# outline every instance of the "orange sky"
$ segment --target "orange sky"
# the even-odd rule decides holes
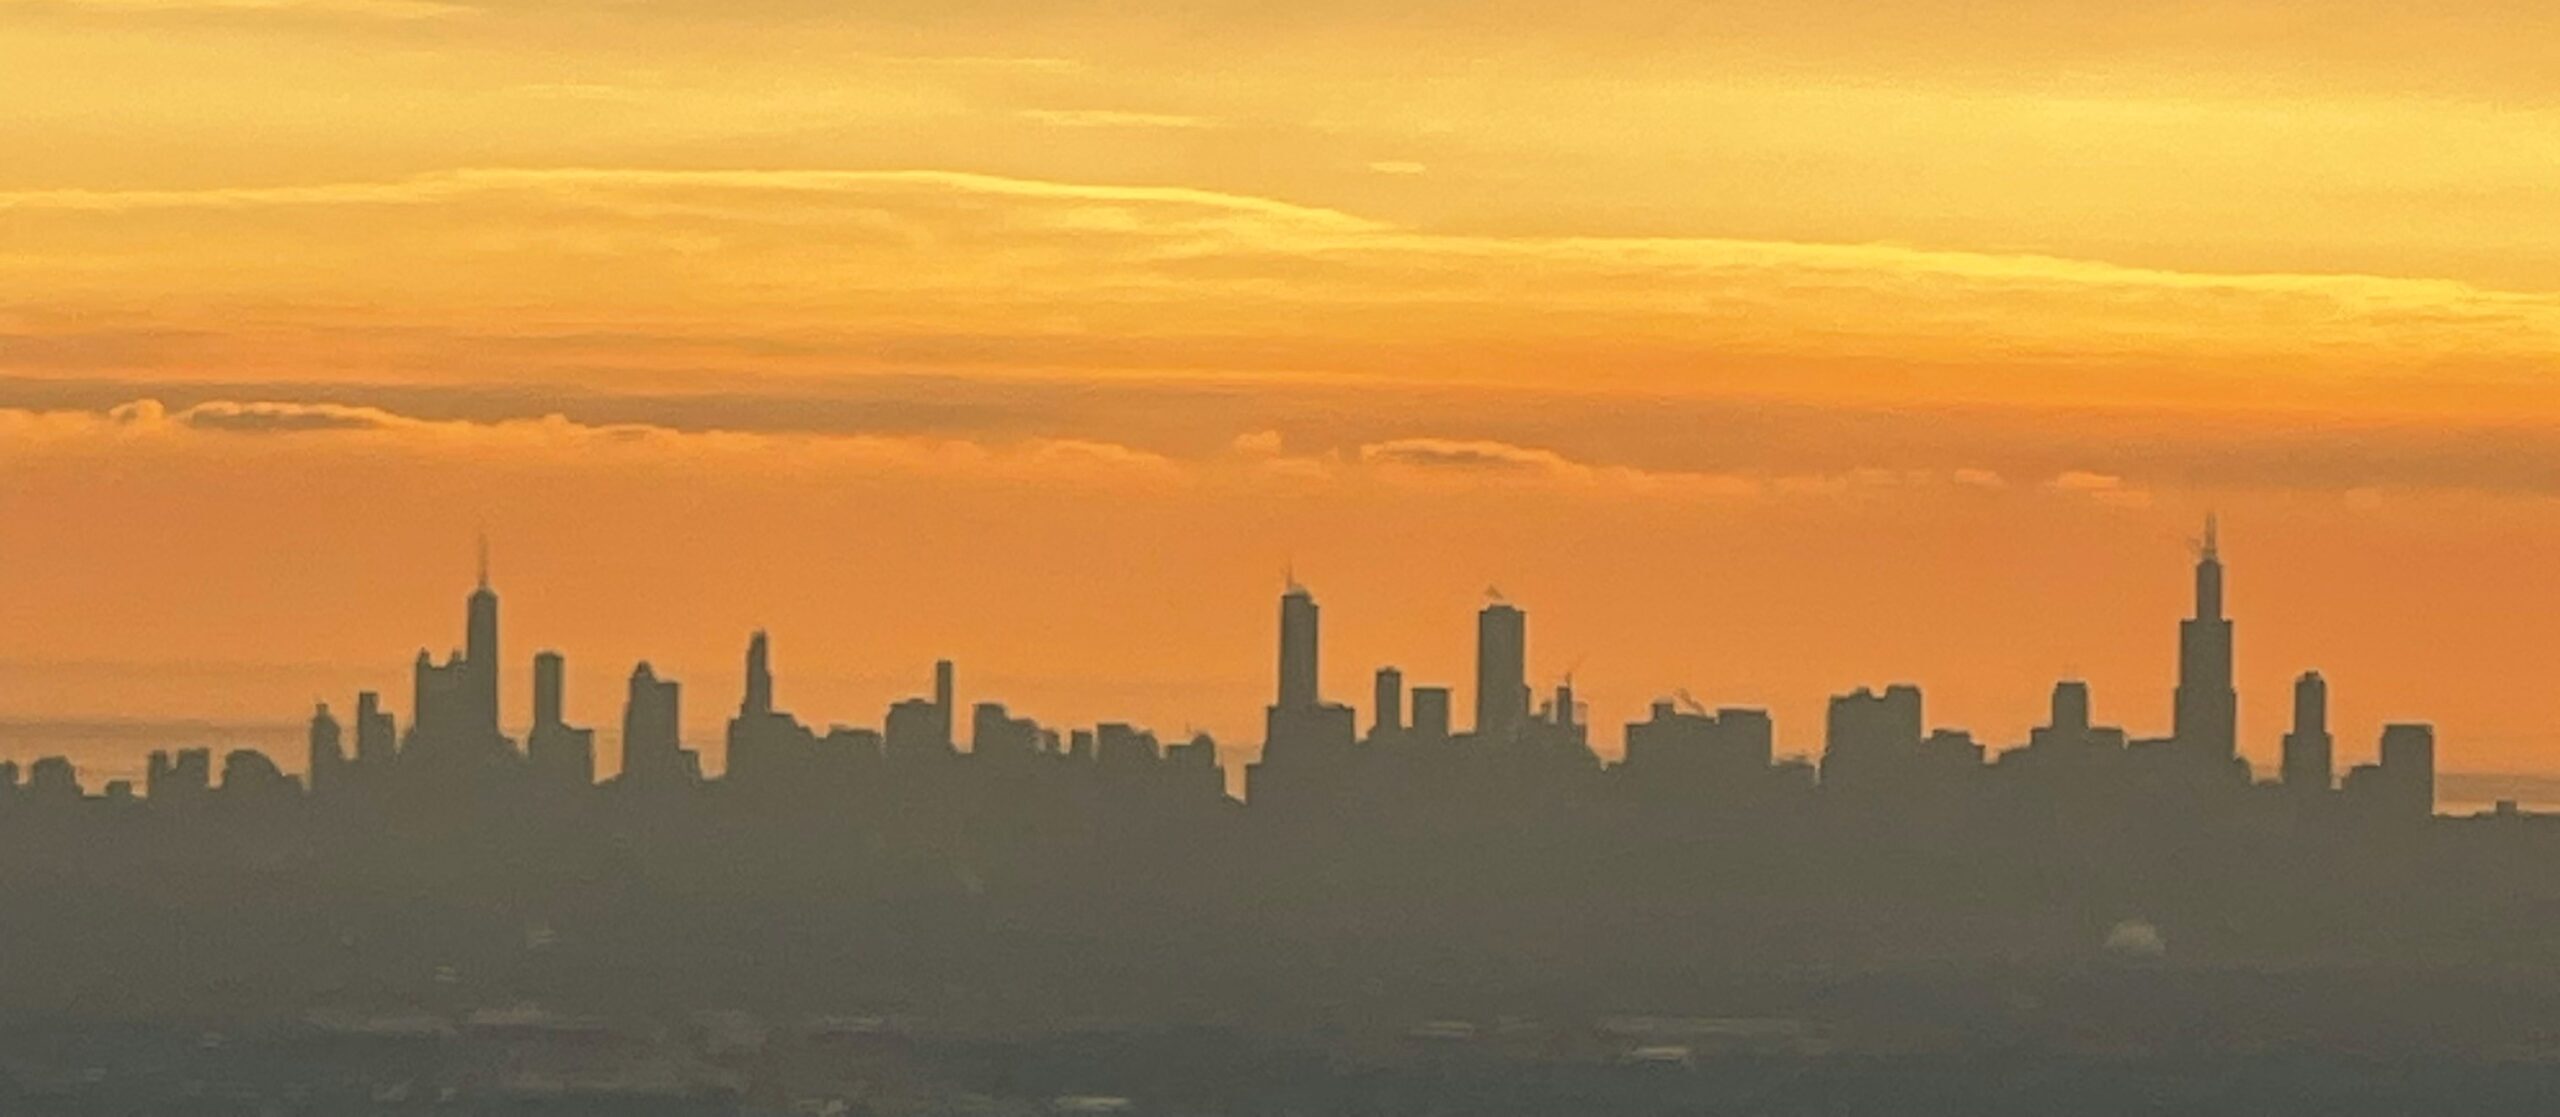
[[[2519,2],[2442,15],[2384,3],[1632,3],[1188,4],[1178,18],[1117,4],[311,0],[0,0],[0,419],[0,755],[58,743],[40,723],[119,718],[281,722],[372,685],[405,711],[408,656],[456,642],[475,529],[496,539],[516,723],[534,648],[570,655],[573,714],[610,730],[633,659],[682,677],[702,745],[735,698],[746,630],[771,628],[785,702],[813,721],[867,723],[954,655],[965,691],[1061,724],[1122,717],[1248,744],[1270,685],[1272,598],[1290,562],[1326,604],[1328,690],[1354,700],[1382,661],[1426,683],[1467,677],[1471,613],[1491,583],[1531,610],[1533,673],[1577,672],[1603,738],[1667,690],[1775,710],[1784,751],[1816,750],[1823,696],[1864,683],[1921,682],[1934,720],[2014,743],[2063,673],[2092,680],[2102,717],[2163,732],[2190,534],[2221,509],[2239,627],[2244,752],[2271,759],[2295,671],[2331,678],[2344,759],[2363,760],[2383,719],[2435,719],[2447,769],[2560,772],[2560,693],[2541,685],[2560,616],[2545,557],[2560,553],[2560,81],[2547,65],[2560,14]]]

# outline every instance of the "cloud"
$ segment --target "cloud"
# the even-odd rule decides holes
[[[167,417],[172,421],[201,430],[247,433],[281,433],[321,431],[379,430],[398,425],[403,420],[379,409],[327,404],[264,402],[211,402],[190,407]]]
[[[2132,508],[2149,507],[2153,501],[2148,491],[2130,486],[2119,476],[2082,470],[2068,470],[2057,475],[2046,483],[2046,488],[2056,492],[2081,496],[2106,504]]]
[[[798,471],[921,474],[980,480],[1101,485],[1178,485],[1192,479],[1185,469],[1161,454],[1095,439],[1045,438],[987,441],[935,437],[685,430],[643,423],[586,424],[555,414],[492,420],[424,419],[375,408],[328,403],[207,401],[174,410],[156,399],[140,399],[93,411],[0,408],[0,459],[56,454],[128,456],[145,452],[222,455],[257,453],[351,454],[367,458],[467,458],[513,467],[598,469],[651,466],[691,469],[720,464],[779,475]]]
[[[536,195],[567,203],[596,198],[594,191],[714,191],[811,196],[891,194],[918,190],[1039,201],[1125,203],[1226,211],[1307,226],[1345,231],[1384,230],[1385,224],[1329,209],[1250,195],[1177,186],[1074,183],[945,170],[685,170],[574,168],[476,168],[391,179],[298,185],[183,189],[47,189],[0,191],[0,210],[118,213],[159,209],[248,209],[435,205],[489,195]]]
[[[1478,472],[1567,474],[1577,471],[1574,463],[1551,451],[1513,446],[1497,442],[1412,438],[1362,446],[1358,454],[1367,463],[1437,470],[1455,470]]]
[[[2059,491],[2072,492],[2105,492],[2120,490],[2123,484],[2122,477],[2086,471],[2073,470],[2057,475],[2048,482],[2049,487]]]
[[[579,421],[558,413],[483,419],[423,418],[372,406],[324,402],[204,400],[178,408],[147,397],[96,409],[0,408],[0,459],[54,455],[210,454],[354,454],[369,459],[463,457],[515,466],[615,469],[656,466],[691,469],[725,463],[762,474],[801,471],[915,474],[998,481],[1111,486],[1239,486],[1240,496],[1265,483],[1370,485],[1538,490],[1560,496],[1700,502],[1868,493],[1954,483],[1934,471],[1863,469],[1826,474],[1655,469],[1580,459],[1549,449],[1478,439],[1411,437],[1292,453],[1278,431],[1250,431],[1200,453],[1174,454],[1097,436],[980,437],[671,427],[652,423]]]
[[[1664,498],[1681,501],[1754,499],[1768,494],[1773,487],[1766,478],[1748,475],[1675,470],[1658,470],[1583,462],[1552,450],[1493,441],[1429,438],[1400,438],[1359,447],[1355,459],[1387,480],[1439,485],[1476,483],[1525,484],[1616,496]]]
[[[1250,457],[1268,457],[1280,455],[1285,448],[1285,437],[1278,431],[1265,430],[1241,434],[1235,437],[1231,444],[1232,450],[1237,454]]]
[[[2161,393],[2172,382],[2210,393],[2232,378],[2292,377],[2314,390],[2422,369],[2512,382],[2560,355],[2560,296],[2419,277],[2183,271],[2029,253],[1711,237],[1549,236],[1411,228],[1349,211],[1253,194],[1170,185],[1068,182],[947,170],[499,168],[366,181],[189,189],[39,189],[0,192],[13,221],[13,256],[0,260],[0,301],[95,319],[130,313],[172,332],[237,333],[243,304],[273,324],[365,321],[355,307],[387,307],[419,325],[500,319],[524,336],[527,305],[620,359],[700,366],[702,353],[636,336],[694,328],[839,349],[837,353],[725,352],[730,372],[771,372],[797,359],[814,366],[1139,369],[1411,376],[1423,352],[1452,379],[1547,383],[1567,360],[1585,382],[1656,388],[1675,381],[1775,388],[1903,371],[1913,391],[1972,384],[1979,368],[2070,375],[2070,384]],[[179,290],[145,304],[108,291]],[[258,222],[188,217],[272,210]],[[487,363],[491,354],[454,352],[437,361]],[[310,283],[323,271],[334,278],[325,298]]]
[[[1420,162],[1396,160],[1384,160],[1367,163],[1367,169],[1374,173],[1385,175],[1406,176],[1415,176],[1427,173],[1428,167]]]
[[[428,20],[475,14],[479,10],[469,5],[431,0],[0,0],[0,10],[15,8],[52,9],[135,15],[177,14],[256,15],[266,14],[353,17],[393,20]]]
[[[1113,128],[1203,129],[1216,126],[1217,122],[1205,117],[1191,115],[1111,110],[1073,110],[1029,109],[1018,113],[1022,118],[1048,126],[1067,128]]]

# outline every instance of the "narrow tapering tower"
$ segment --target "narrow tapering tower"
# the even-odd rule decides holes
[[[2181,751],[2198,758],[2225,763],[2237,755],[2236,692],[2234,685],[2233,625],[2224,612],[2224,570],[2218,550],[2218,521],[2208,514],[2195,573],[2195,616],[2182,622],[2178,682],[2174,700],[2174,736]]]
[[[752,634],[746,654],[745,667],[745,686],[741,709],[741,717],[756,718],[774,713],[773,679],[770,668],[768,635],[764,630],[758,629]]]
[[[498,598],[491,586],[488,539],[484,533],[479,539],[477,585],[468,600],[464,691],[467,707],[463,731],[471,735],[473,746],[485,746],[502,739],[499,723],[499,682],[500,660]]]
[[[1280,604],[1279,668],[1276,708],[1293,712],[1311,710],[1320,705],[1320,610],[1310,591],[1292,576],[1286,582]]]

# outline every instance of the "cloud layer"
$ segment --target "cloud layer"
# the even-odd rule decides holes
[[[1608,387],[1685,394],[1931,401],[1962,393],[2021,400],[2190,402],[2272,391],[2391,407],[2444,404],[2447,381],[2535,399],[2560,415],[2560,397],[2530,373],[2560,358],[2560,297],[2421,277],[2185,272],[2034,254],[1709,238],[1479,235],[1418,230],[1324,206],[1190,187],[1074,183],[944,171],[491,169],[317,185],[0,191],[0,211],[20,234],[0,261],[0,291],[17,310],[0,324],[0,363],[54,376],[79,371],[84,346],[114,347],[99,359],[216,369],[279,361],[319,368],[405,369],[423,379],[495,362],[529,370],[831,374],[912,370],[1345,376],[1423,383]],[[125,292],[166,291],[143,307]]]

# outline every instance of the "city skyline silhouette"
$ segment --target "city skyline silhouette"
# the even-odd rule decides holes
[[[1276,588],[1261,749],[1248,766],[1223,772],[1217,743],[1125,722],[1052,727],[970,692],[964,663],[938,661],[873,725],[813,722],[796,707],[785,643],[759,628],[745,638],[720,768],[684,732],[685,681],[643,662],[603,680],[622,692],[620,770],[599,768],[595,732],[567,713],[578,662],[517,644],[486,558],[462,602],[459,648],[415,653],[406,705],[371,690],[311,711],[302,777],[255,748],[155,750],[143,779],[90,784],[60,756],[0,769],[0,883],[25,900],[0,913],[17,965],[0,968],[0,993],[25,1022],[76,1018],[101,997],[130,1022],[235,1019],[273,1045],[336,1044],[325,1057],[379,1075],[385,1058],[587,1060],[666,1019],[806,1019],[792,1043],[840,1044],[844,1027],[917,1056],[962,1034],[1075,1035],[1102,1017],[1248,1042],[1382,1043],[1430,1066],[1429,1044],[1478,1043],[1480,1018],[1611,1056],[1797,1061],[1923,1042],[1967,1059],[2006,1039],[1922,1040],[1942,1013],[1969,1029],[2090,1028],[2083,1039],[2034,1041],[2053,1068],[2133,1045],[2158,1057],[2208,1057],[2261,1045],[2333,1053],[2378,1035],[2432,1058],[2471,1059],[2500,1029],[2439,975],[2538,973],[2560,964],[2540,926],[2560,900],[2546,865],[2560,826],[2514,804],[2460,818],[2437,812],[2437,733],[2422,721],[2387,725],[2368,763],[2337,739],[2324,675],[2298,674],[2280,766],[2259,774],[2238,754],[2233,668],[2247,616],[2210,520],[2193,560],[2164,737],[2128,732],[2081,680],[2054,682],[2041,726],[2010,747],[1932,721],[1916,685],[1863,686],[1830,698],[1818,757],[1781,757],[1767,711],[1672,694],[1623,727],[1623,758],[1604,765],[1576,670],[1551,688],[1533,685],[1537,615],[1499,590],[1484,593],[1467,682],[1377,667],[1366,713],[1326,693],[1323,603],[1294,571]],[[1979,1002],[1984,981],[2044,989],[2073,1006],[2043,1025]],[[2150,1013],[2210,1013],[2193,1050],[2142,1036]],[[1774,1006],[1744,1023],[1682,1014],[1735,999]],[[686,1105],[736,1102],[714,1075]],[[2233,998],[2278,998],[2244,1026]],[[534,711],[519,741],[501,711]],[[644,1039],[652,1060],[697,1058]]]
[[[1476,630],[1477,663],[1464,700],[1472,702],[1472,719],[1461,725],[1447,717],[1453,686],[1413,681],[1396,664],[1378,664],[1368,709],[1321,700],[1319,604],[1292,564],[1282,580],[1278,668],[1280,693],[1255,740],[1212,747],[1231,794],[1245,791],[1244,777],[1271,741],[1309,733],[1364,740],[1402,730],[1408,686],[1417,691],[1417,717],[1428,706],[1443,736],[1491,739],[1516,738],[1533,719],[1550,724],[1561,705],[1596,764],[1624,764],[1638,726],[1632,721],[1616,747],[1589,734],[1574,676],[1580,660],[1543,694],[1531,681],[1526,614],[1494,587],[1486,588]],[[392,743],[373,742],[372,760],[385,764],[403,750],[398,741],[423,738],[433,748],[460,735],[537,768],[566,761],[538,747],[571,732],[585,784],[618,775],[628,732],[642,724],[643,767],[678,765],[698,778],[726,774],[729,748],[720,740],[698,740],[702,718],[685,724],[670,697],[665,715],[633,720],[644,677],[671,695],[680,681],[660,678],[647,659],[636,665],[624,722],[604,729],[618,767],[599,768],[598,730],[570,728],[566,720],[566,656],[548,647],[525,658],[532,686],[515,704],[525,715],[511,718],[503,701],[505,666],[497,648],[499,601],[491,580],[491,545],[484,532],[477,542],[476,584],[469,597],[463,643],[440,656],[424,645],[417,651],[410,691],[412,718],[425,718]],[[2133,741],[2226,758],[2248,773],[2237,730],[2237,692],[2233,685],[2233,621],[2224,614],[2225,590],[2216,516],[2207,514],[2201,535],[2191,541],[2196,556],[2192,616],[2181,622],[2176,685],[2171,689],[2171,725],[2166,736]],[[2328,687],[2317,668],[2306,669],[2292,692],[2293,717],[2271,763],[2259,763],[2256,775],[2284,783],[2335,782],[2355,767],[2337,763],[2338,749],[2327,733]],[[797,725],[774,708],[767,631],[758,628],[750,639],[741,718]],[[1833,694],[1830,725],[1814,750],[1788,750],[1785,759],[1825,765],[1839,738],[1842,703],[1870,698],[1876,691],[1861,685],[1855,695]],[[953,723],[954,663],[946,659],[935,665],[937,717]],[[375,690],[355,696],[355,726],[400,716]],[[1928,733],[1964,742],[1993,762],[2026,743],[1973,745],[1969,730],[1928,724]],[[316,748],[303,757],[271,757],[311,788],[326,762]],[[1648,700],[1655,718],[1672,707],[1706,712],[1686,686]],[[889,706],[886,722],[873,722],[875,737],[896,723],[912,702],[903,699]],[[2080,705],[2088,703],[2088,683],[2068,675],[2054,685],[2077,693]],[[1916,702],[1920,687],[1895,679],[1885,690]],[[1311,711],[1323,726],[1285,725],[1297,711]],[[941,739],[966,754],[970,743],[946,726]],[[175,741],[151,750],[155,770]],[[1322,711],[1335,709],[1348,721],[1334,726]],[[44,756],[11,757],[22,770]],[[817,724],[843,727],[860,723],[830,718]],[[1214,741],[1209,735],[1185,729],[1184,738]],[[727,741],[738,740],[738,721],[730,720]],[[110,765],[109,781],[131,775]],[[327,719],[331,705],[324,699],[315,713]],[[231,752],[231,747],[210,743],[209,752]],[[2379,746],[2365,752],[2379,760]]]
[[[2166,7],[2029,0],[1094,2],[1090,0],[0,0],[0,328],[0,1117],[1543,1117],[2541,1114],[2560,1108],[2560,591],[2559,5],[2201,0]]]

